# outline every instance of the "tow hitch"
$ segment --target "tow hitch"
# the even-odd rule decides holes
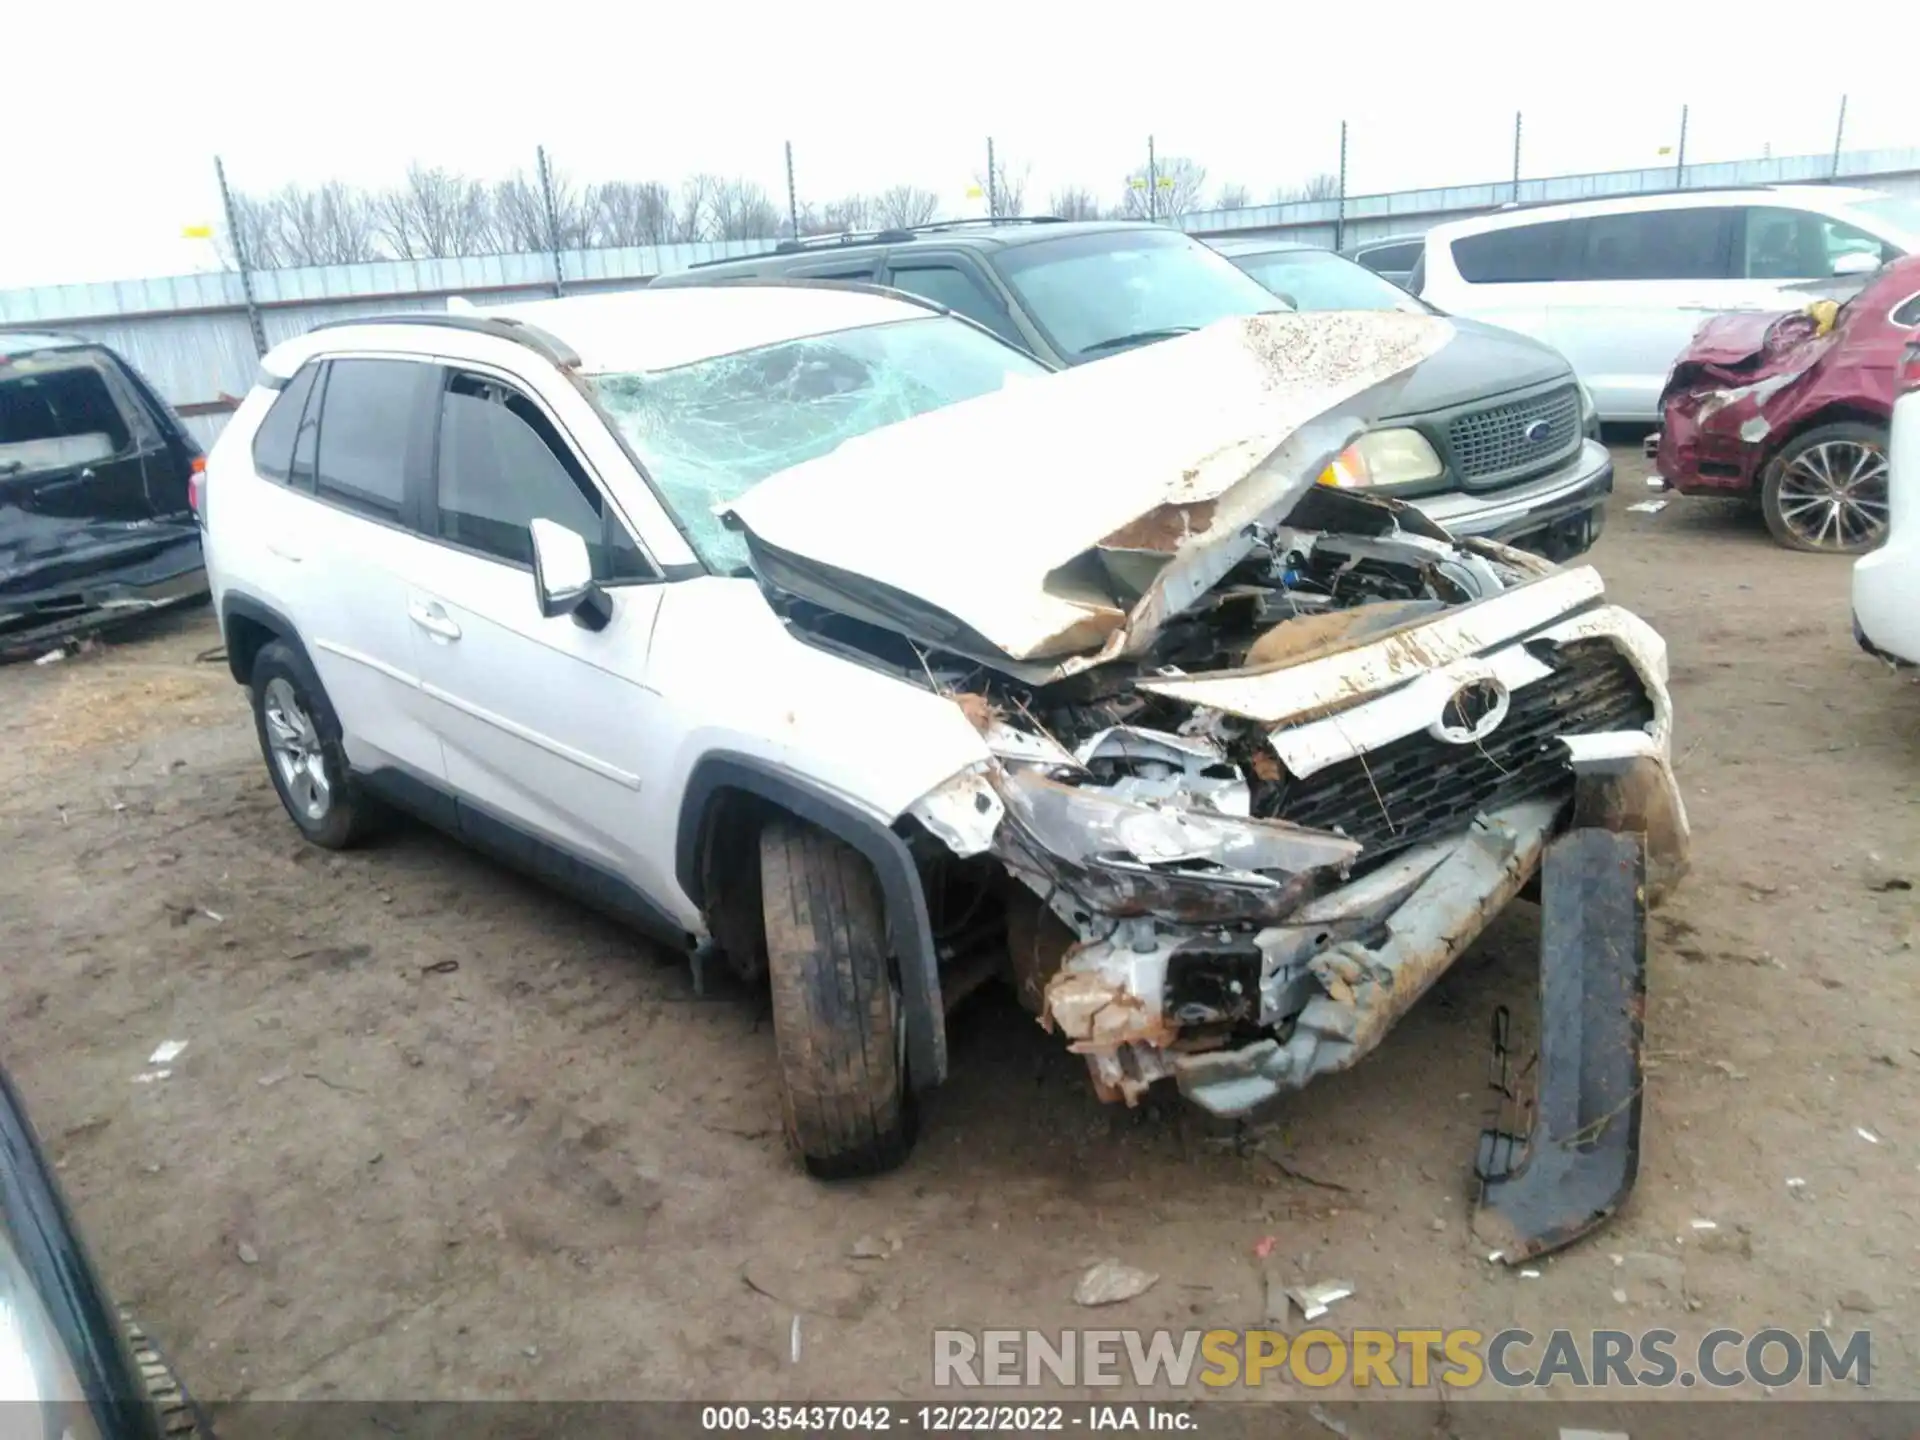
[[[1490,1083],[1502,1097],[1495,1125],[1481,1134],[1475,1168],[1481,1192],[1473,1231],[1509,1266],[1563,1247],[1603,1224],[1622,1204],[1637,1177],[1643,1099],[1644,1002],[1646,983],[1646,840],[1639,832],[1578,827],[1549,846],[1542,863],[1541,1018],[1537,1058],[1514,1072],[1505,1007],[1495,1014]]]

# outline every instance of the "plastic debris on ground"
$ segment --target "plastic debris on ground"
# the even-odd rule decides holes
[[[1351,1281],[1337,1280],[1288,1288],[1285,1292],[1298,1308],[1305,1320],[1312,1321],[1327,1313],[1331,1306],[1338,1301],[1352,1296],[1356,1291]]]
[[[1143,1293],[1157,1282],[1159,1275],[1124,1264],[1116,1259],[1110,1258],[1101,1261],[1089,1269],[1074,1287],[1073,1298],[1078,1305],[1089,1307],[1103,1306],[1131,1299]]]
[[[188,1049],[188,1041],[168,1040],[158,1045],[149,1057],[148,1064],[154,1066],[164,1066],[169,1065]]]
[[[1856,1133],[1860,1138],[1871,1144],[1877,1145],[1882,1143],[1881,1137],[1873,1131],[1865,1127],[1856,1126]]]
[[[1628,511],[1635,513],[1655,514],[1664,509],[1670,502],[1664,499],[1656,499],[1637,502],[1628,506]]]

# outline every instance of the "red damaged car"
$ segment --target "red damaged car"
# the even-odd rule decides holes
[[[1817,300],[1799,311],[1769,314],[1736,313],[1716,316],[1702,325],[1675,365],[1660,399],[1664,420],[1657,448],[1657,473],[1682,494],[1757,498],[1774,539],[1792,549],[1857,555],[1884,541],[1888,522],[1888,433],[1900,356],[1920,328],[1920,255],[1884,265],[1844,306]]]

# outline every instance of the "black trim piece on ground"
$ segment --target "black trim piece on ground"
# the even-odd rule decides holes
[[[45,1309],[91,1405],[101,1433],[110,1440],[159,1440],[159,1431],[136,1372],[116,1310],[105,1292],[10,1079],[0,1068],[0,1229],[17,1253],[33,1291]]]
[[[872,866],[882,888],[890,939],[900,964],[912,1088],[919,1091],[939,1084],[947,1075],[947,1043],[938,962],[920,876],[903,839],[890,828],[793,775],[746,756],[710,753],[697,763],[684,790],[676,837],[676,874],[682,889],[698,904],[703,904],[700,863],[704,827],[714,798],[728,788],[760,797],[827,831],[857,850]]]

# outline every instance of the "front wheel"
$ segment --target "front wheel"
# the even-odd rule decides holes
[[[912,1148],[917,1117],[907,1081],[905,1016],[897,975],[889,959],[885,919],[877,878],[862,856],[837,839],[797,820],[774,818],[760,834],[761,890],[776,1045],[781,1069],[785,1126],[809,1173],[824,1180],[879,1174],[900,1165]]]
[[[1770,532],[1781,546],[1800,551],[1858,555],[1878,547],[1886,537],[1889,515],[1888,486],[1888,437],[1885,428],[1856,421],[1822,425],[1793,439],[1767,468],[1761,494],[1762,511]]]

